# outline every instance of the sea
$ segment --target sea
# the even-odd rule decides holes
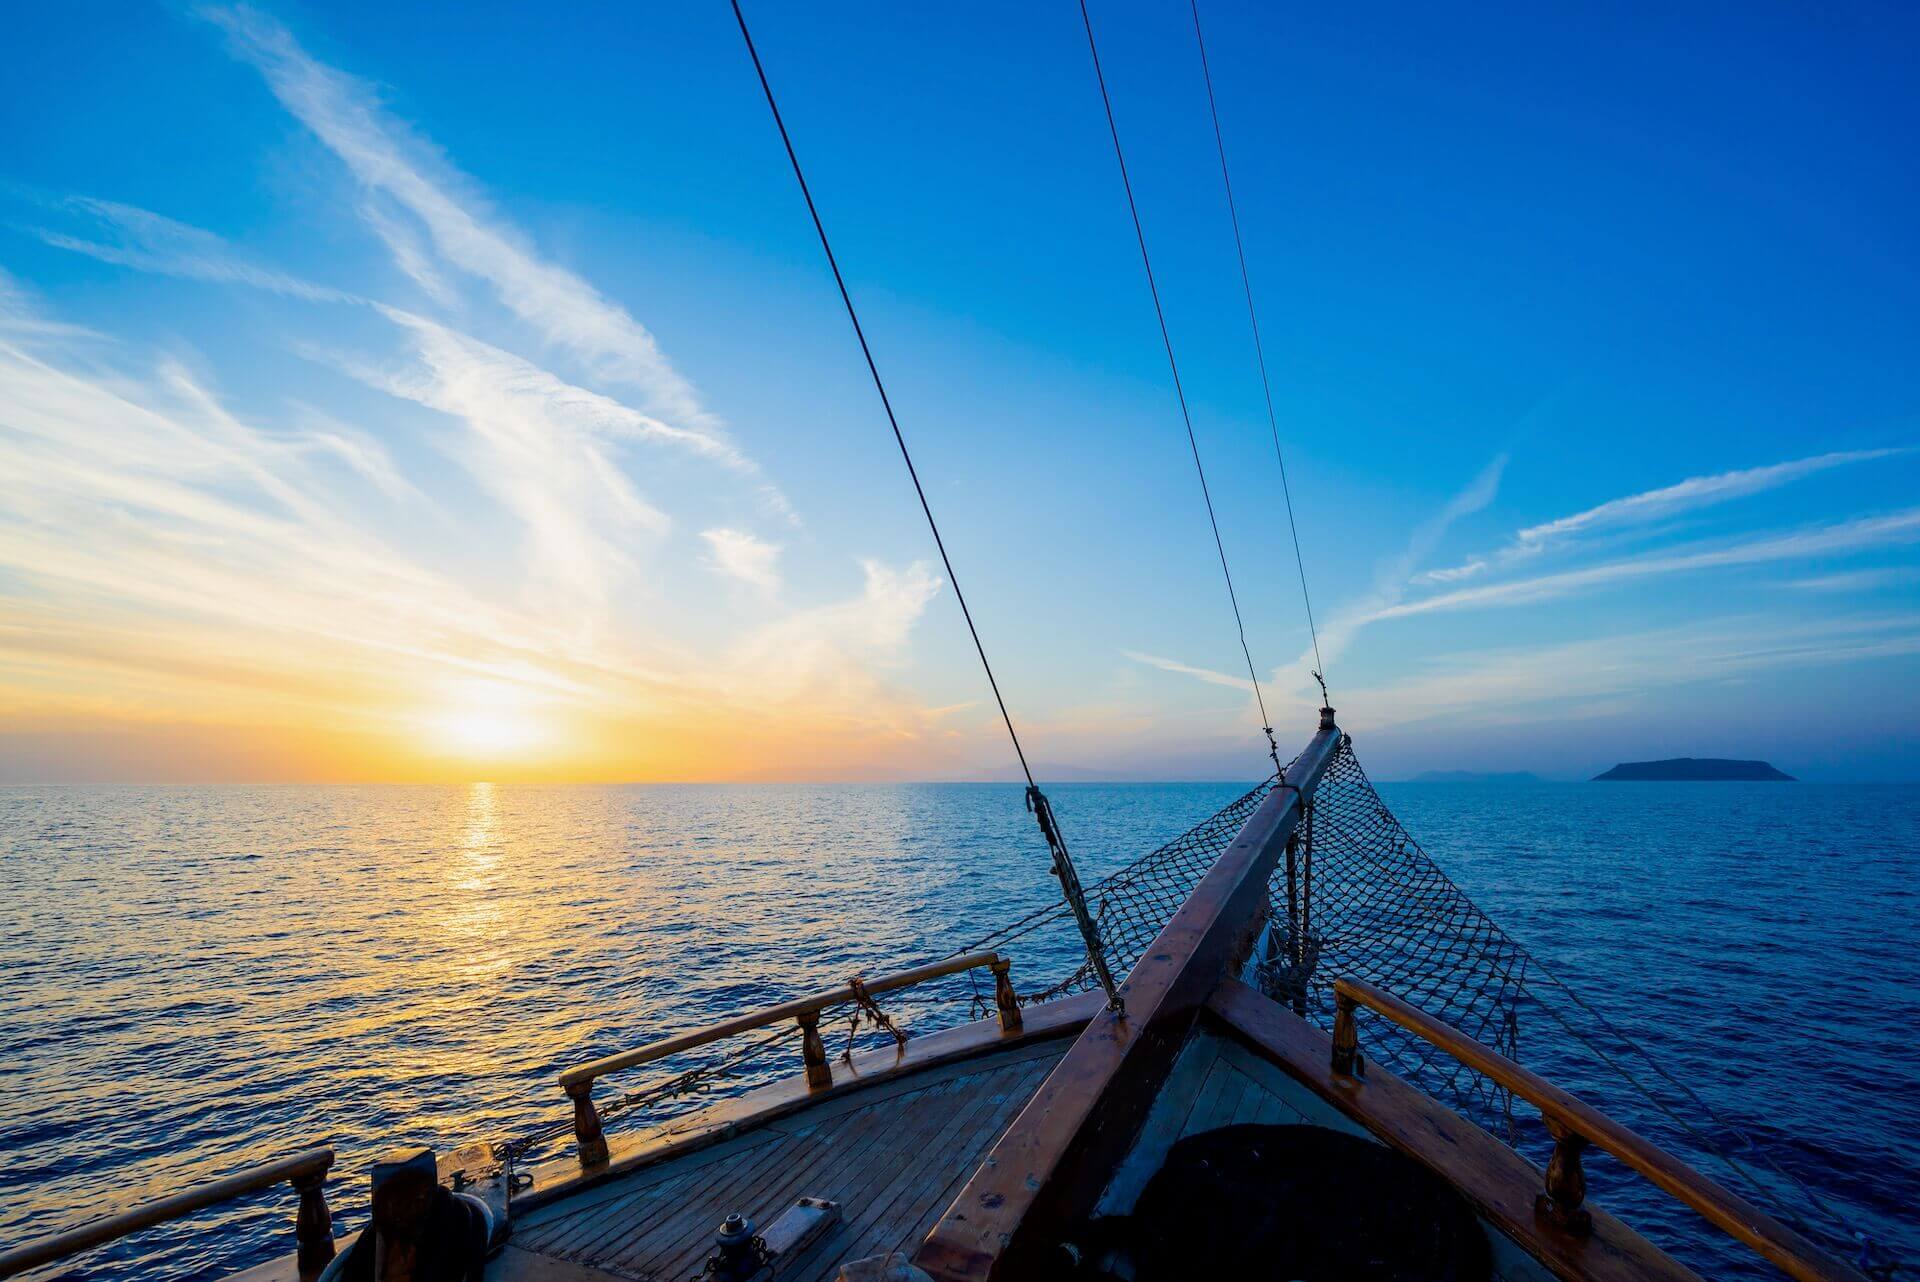
[[[365,1221],[367,1163],[400,1144],[455,1145],[564,1127],[569,1114],[553,1075],[565,1065],[810,990],[943,955],[1053,900],[1046,854],[1017,787],[1006,785],[508,786],[12,787],[0,798],[0,1242],[11,1246],[256,1162],[325,1142],[340,1155],[329,1188],[339,1233]],[[1699,1136],[1819,1198],[1789,1210],[1920,1262],[1920,785],[1648,784],[1381,784],[1384,801],[1471,898],[1725,1121]],[[280,1188],[132,1237],[36,1275],[98,1280],[213,1278],[291,1249],[292,1196]],[[1060,784],[1049,793],[1088,882],[1178,834],[1244,791],[1249,783]],[[1774,1278],[1673,1202],[1591,1154],[1596,1199],[1711,1278]],[[1582,1067],[1548,1021],[1522,1024],[1521,1060],[1573,1090],[1596,1092],[1621,1121],[1665,1135],[1672,1119]],[[1015,981],[1028,988],[1072,970],[1072,952],[1058,940],[1012,949]],[[943,1017],[906,1004],[908,1027]]]

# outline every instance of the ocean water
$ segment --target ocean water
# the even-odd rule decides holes
[[[0,1243],[12,1244],[266,1158],[324,1141],[341,1154],[329,1190],[339,1232],[361,1222],[366,1161],[400,1143],[454,1144],[563,1124],[569,1114],[553,1079],[560,1066],[819,986],[936,957],[1052,899],[1045,855],[1015,787],[999,785],[527,787],[0,788]],[[1920,1262],[1913,1209],[1920,1197],[1920,788],[1902,785],[1384,785],[1380,791],[1408,828],[1485,910],[1739,1128],[1755,1151],[1818,1189],[1842,1220]],[[41,1276],[110,1279],[213,1277],[291,1248],[292,1199],[280,1189],[124,1241]],[[1088,881],[1180,832],[1245,789],[1226,784],[1062,785],[1049,790]],[[1765,1277],[1691,1215],[1591,1156],[1595,1198],[1713,1277]],[[1521,1025],[1523,1061],[1665,1140],[1674,1127],[1537,1021]],[[1072,967],[1058,941],[1013,949],[1016,979],[1034,984]],[[907,1005],[910,1024],[956,1015]]]

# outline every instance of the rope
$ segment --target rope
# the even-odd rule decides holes
[[[1219,157],[1225,192],[1266,406],[1283,492],[1289,527],[1315,660],[1314,677],[1320,682],[1324,701],[1327,697],[1323,675],[1325,668],[1321,656],[1285,464],[1277,428],[1277,420],[1257,317],[1220,121],[1196,0],[1190,0],[1197,42]]]
[[[1281,770],[1278,749],[1246,637],[1246,633],[1192,421],[1140,217],[1129,176],[1086,2],[1080,0],[1080,8],[1118,166],[1184,425],[1223,574],[1238,635],[1276,772]]]
[[[873,1027],[890,1035],[898,1047],[904,1047],[908,1037],[879,1006],[860,975],[853,975],[847,981],[855,1007],[849,1021],[847,1044],[841,1056],[843,1062],[851,1063],[861,1019],[865,1017]]]
[[[1116,987],[1100,953],[1099,938],[1085,910],[1068,850],[1030,767],[942,537],[829,238],[738,0],[731,2],[744,41],[840,295],[928,525],[1027,783],[1027,806],[1037,817],[1052,855],[1054,873],[1081,926],[1084,941],[1111,1008],[1118,1010],[1121,1005]]]

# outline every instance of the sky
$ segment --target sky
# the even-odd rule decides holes
[[[0,105],[0,781],[1007,779],[1017,767],[727,5],[75,4],[14,11]],[[1447,768],[1586,777],[1623,758],[1757,756],[1813,780],[1920,779],[1920,224],[1911,7],[1685,6],[1284,7],[1211,1],[1201,11],[1331,700],[1376,777]],[[750,5],[748,16],[1028,756],[1044,779],[1252,778],[1267,768],[1261,732],[1075,5]],[[1188,6],[1095,1],[1092,17],[1264,698],[1283,749],[1311,735],[1319,691]]]

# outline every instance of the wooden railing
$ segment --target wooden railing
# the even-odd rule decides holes
[[[1584,1151],[1590,1144],[1608,1153],[1800,1282],[1866,1282],[1862,1275],[1744,1199],[1588,1105],[1445,1022],[1364,981],[1342,978],[1334,982],[1336,1013],[1331,1066],[1338,1075],[1353,1076],[1358,1052],[1357,1008],[1363,1005],[1538,1108],[1554,1143],[1536,1213],[1564,1230],[1581,1236],[1591,1231],[1592,1217],[1585,1207]]]
[[[0,1253],[0,1279],[106,1244],[131,1233],[287,1181],[299,1195],[295,1224],[298,1267],[303,1276],[316,1271],[334,1256],[331,1215],[324,1196],[324,1180],[335,1158],[332,1148],[320,1147],[243,1170],[189,1190]]]
[[[1125,1009],[1098,1012],[1029,1102],[995,1143],[935,1227],[914,1251],[911,1264],[936,1282],[984,1282],[993,1277],[1049,1277],[1050,1247],[1085,1224],[1112,1172],[1131,1146],[1212,991],[1245,963],[1268,903],[1268,887],[1302,819],[1304,799],[1311,797],[1343,740],[1332,709],[1323,707],[1317,731],[1134,965],[1119,990]]]
[[[1010,978],[1010,960],[990,951],[962,955],[870,980],[859,981],[716,1023],[568,1069],[559,1075],[560,1086],[572,1100],[579,1161],[584,1168],[606,1163],[610,1157],[600,1118],[591,1097],[592,1086],[601,1076],[656,1061],[743,1033],[794,1019],[802,1035],[802,1060],[809,1086],[816,1089],[831,1087],[834,1080],[818,1028],[821,1011],[854,1000],[861,993],[872,996],[980,968],[991,969],[995,979],[995,1002],[1002,1030],[1011,1033],[1021,1030],[1021,1013]]]

